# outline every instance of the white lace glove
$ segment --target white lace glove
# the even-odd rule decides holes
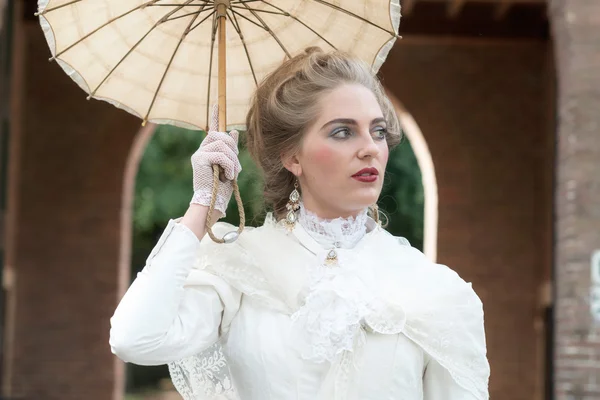
[[[238,140],[239,134],[235,129],[228,134],[224,132],[218,132],[218,107],[216,104],[213,108],[209,132],[197,151],[192,155],[191,160],[193,171],[193,182],[194,194],[190,204],[197,204],[209,206],[211,201],[213,186],[213,170],[212,165],[217,164],[223,168],[226,182],[219,182],[215,209],[225,216],[226,209],[233,192],[232,180],[234,180],[242,169],[238,157]]]

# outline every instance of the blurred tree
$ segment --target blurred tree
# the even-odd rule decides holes
[[[204,132],[187,130],[166,125],[158,127],[147,147],[141,161],[136,179],[133,220],[132,280],[143,267],[146,259],[170,218],[182,216],[188,207],[192,194],[192,173],[190,157],[197,149],[205,136]],[[423,241],[423,212],[424,198],[420,171],[409,141],[405,141],[391,152],[379,205],[389,219],[387,228],[392,234],[406,237],[414,247],[421,249]],[[245,208],[247,225],[260,226],[265,216],[261,174],[243,145],[243,133],[241,133],[240,160],[243,170],[239,177],[238,182]],[[129,364],[128,373],[128,390],[132,391],[155,386],[161,378],[168,376],[167,367],[142,367]],[[229,205],[225,221],[237,225],[239,221],[237,205],[233,199]]]
[[[412,246],[422,250],[423,246],[424,218],[424,193],[421,174],[416,157],[405,135],[402,143],[390,153],[383,189],[378,204],[388,218],[388,224],[386,228],[389,232],[397,236],[402,236],[409,240]]]

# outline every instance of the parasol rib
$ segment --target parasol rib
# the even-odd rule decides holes
[[[245,51],[248,61],[251,72],[256,85],[258,85],[258,82],[250,56],[249,55],[248,49],[242,32],[241,33],[241,28],[235,16],[236,15],[232,13],[230,17],[229,12],[228,15],[231,21],[234,28],[235,29],[239,36]]]
[[[204,22],[209,18],[215,14],[216,12],[216,10],[213,10],[213,11],[200,21],[189,30],[192,31],[202,24]]]
[[[87,34],[66,48],[59,52],[54,55],[51,60],[59,57],[66,52],[75,46],[88,38],[95,33],[99,32],[103,28],[120,19],[148,5],[159,0],[151,0],[138,6],[118,16],[113,18],[108,21]]]
[[[204,9],[202,10],[193,12],[182,15],[175,17],[167,19],[165,22],[180,19],[188,16],[195,15],[199,15],[204,12],[210,10],[206,10]]]
[[[214,50],[214,45],[216,41],[216,35],[218,28],[218,22],[216,16],[216,11],[213,15],[213,24],[211,40],[211,48],[209,60],[209,66],[207,91],[206,112],[206,124],[205,131],[208,132],[209,116],[210,93],[211,85],[212,68],[213,64]]]
[[[236,20],[231,12],[230,14],[230,10],[227,10],[227,15],[229,18],[231,22],[234,29],[240,34],[240,28],[238,23],[237,22],[237,18]],[[241,39],[243,39],[243,36],[240,36]]]
[[[276,41],[287,56],[287,57],[291,59],[292,58],[290,54],[283,44],[281,42],[275,33],[269,28],[261,17],[255,12],[250,10],[250,11],[254,16],[263,26],[275,40]],[[246,5],[246,2],[243,2],[244,6],[248,9],[250,8]]]
[[[202,7],[203,10],[207,5],[215,3],[214,2],[214,0],[194,0],[196,3],[192,4],[189,4],[192,2],[184,3],[186,4],[178,3],[160,3],[156,2],[155,4],[151,5],[152,7],[165,6],[173,6],[180,7],[178,6],[191,7]],[[163,0],[159,0],[157,1],[161,1]],[[195,4],[197,3],[201,3],[199,4]]]
[[[191,7],[198,7],[205,6],[209,4],[213,4],[210,2],[204,2],[201,4],[188,4],[184,5],[180,4],[167,4],[163,3],[159,4],[154,4],[148,7],[172,7],[176,6]],[[197,1],[199,0],[195,0]]]
[[[57,10],[62,8],[68,6],[75,4],[82,1],[83,0],[73,0],[73,1],[63,4],[60,5],[53,8],[43,10],[42,12],[38,12],[33,15],[38,16],[44,15],[49,12]]]
[[[264,30],[268,30],[263,26],[255,21],[254,21],[240,13],[235,11],[236,10],[231,9],[231,12],[236,15],[238,15],[251,23]]]
[[[88,99],[95,95],[97,91],[120,65],[141,43],[153,30],[161,24],[168,20],[169,17],[182,8],[178,8],[171,11],[164,16],[153,25],[135,44],[118,62],[109,72],[90,94],[89,93]],[[187,0],[189,4],[192,0]]]
[[[158,86],[155,92],[145,117],[144,118],[144,123],[146,122],[149,116],[164,82],[164,81],[172,63],[180,47],[184,40],[191,30],[191,28],[198,17],[199,13],[191,19],[188,25],[183,33],[182,33],[176,46],[165,69]],[[204,6],[202,6],[201,13],[204,9]]]
[[[250,8],[239,6],[233,6],[232,4],[231,8],[245,9],[246,10],[259,12],[272,14],[286,16],[290,16],[289,13],[285,12],[286,11],[280,12],[265,10]]]
[[[368,24],[384,31],[388,33],[394,37],[399,37],[396,33],[388,30],[372,22],[367,19],[338,6],[327,2],[323,0],[311,0],[318,3],[329,7],[358,19]]]
[[[270,6],[280,11],[285,13],[285,15],[295,20],[311,31],[335,50],[337,50],[337,48],[324,37],[297,17],[274,5],[264,0],[260,0],[261,2]]]

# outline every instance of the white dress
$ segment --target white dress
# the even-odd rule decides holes
[[[470,285],[447,267],[430,262],[404,239],[393,237],[363,213],[354,219],[321,220],[302,208],[295,228],[291,232],[269,215],[261,228],[247,228],[234,244],[215,244],[208,237],[200,242],[188,228],[174,221],[170,222],[148,259],[147,264],[124,296],[111,320],[110,344],[113,352],[124,361],[144,365],[168,364],[175,387],[186,400],[216,399],[267,400],[479,400],[488,399],[489,366],[486,356],[482,304]],[[219,222],[214,229],[218,236],[236,228]],[[326,260],[328,255],[336,257],[331,263]]]

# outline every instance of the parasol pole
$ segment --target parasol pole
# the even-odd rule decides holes
[[[216,0],[215,3],[218,21],[218,95],[219,118],[218,123],[220,132],[226,132],[226,13],[229,6],[229,0]]]
[[[218,126],[220,132],[226,132],[226,31],[226,22],[227,10],[230,6],[230,0],[215,0],[215,5],[218,28]],[[217,243],[231,243],[235,241],[244,229],[245,221],[245,214],[236,178],[232,182],[234,195],[238,206],[240,223],[237,231],[232,231],[225,234],[223,238],[217,238],[212,231],[212,216],[214,209],[218,187],[222,178],[224,180],[222,169],[217,165],[213,165],[213,189],[211,202],[206,222],[206,231],[210,238]]]

